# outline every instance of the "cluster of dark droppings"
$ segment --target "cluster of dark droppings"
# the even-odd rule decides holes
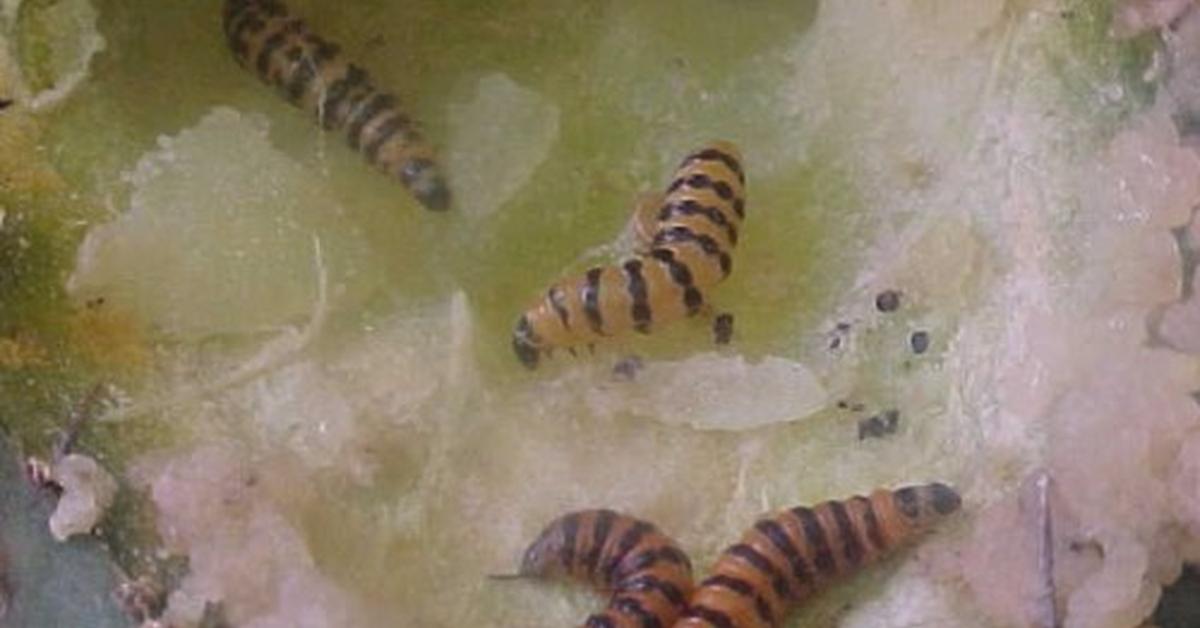
[[[899,410],[891,409],[884,412],[859,421],[858,426],[858,437],[860,441],[869,438],[879,438],[893,434],[898,430],[900,415]]]
[[[858,402],[853,402],[846,400],[839,400],[836,405],[839,409],[848,410],[855,412],[862,412],[865,408],[865,404]]]
[[[882,438],[895,433],[899,426],[900,412],[895,409],[890,409],[858,421],[858,437],[860,441],[870,438]],[[878,292],[873,299],[876,311],[887,314],[898,311],[902,304],[902,291],[890,288]],[[920,329],[910,332],[907,342],[909,349],[916,355],[923,355],[931,348],[932,340],[930,332]],[[838,322],[833,331],[829,332],[828,350],[835,351],[843,347],[851,329],[851,324],[847,322]],[[837,401],[837,407],[842,410],[847,410],[857,413],[865,409],[864,403],[856,402],[852,403],[846,400]],[[906,368],[912,364],[906,359],[903,363]]]
[[[843,338],[847,336],[851,328],[850,322],[839,321],[833,330],[828,334],[830,338],[828,348],[831,351],[835,351],[841,348],[843,342]]]

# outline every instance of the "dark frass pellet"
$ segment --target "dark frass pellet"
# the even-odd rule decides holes
[[[910,346],[913,352],[914,353],[919,355],[925,353],[929,347],[930,339],[928,332],[924,331],[915,331],[910,337]]]
[[[899,410],[891,409],[883,413],[859,421],[858,426],[858,436],[859,440],[864,440],[867,438],[880,438],[895,433],[898,428],[900,415]]]
[[[640,357],[634,355],[630,355],[618,361],[613,368],[613,375],[618,379],[626,381],[633,381],[638,373],[645,366]]]
[[[724,313],[716,317],[713,324],[714,340],[716,345],[728,345],[732,339],[734,319],[732,314]]]
[[[881,292],[876,296],[875,303],[877,310],[881,312],[888,313],[896,311],[900,305],[900,293],[895,290],[886,290]]]

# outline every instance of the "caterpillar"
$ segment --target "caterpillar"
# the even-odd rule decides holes
[[[821,586],[876,560],[886,551],[911,540],[960,507],[960,497],[951,487],[938,483],[887,490],[875,490],[869,497],[855,496],[845,500],[825,502],[812,507],[796,507],[757,521],[737,543],[724,550],[712,569],[712,575],[700,583],[676,628],[746,628],[779,626],[790,609],[810,597]]]
[[[553,284],[535,305],[522,314],[515,325],[511,344],[519,361],[531,370],[538,365],[542,353],[561,347],[574,352],[574,348],[631,330],[649,334],[653,328],[705,311],[705,291],[726,278],[732,270],[731,252],[736,245],[745,210],[745,177],[738,148],[728,142],[715,142],[688,155],[679,166],[661,201],[639,210],[634,219],[640,251],[619,264],[593,268]],[[717,316],[713,328],[719,343],[727,342],[732,332],[732,316],[725,314]]]
[[[525,551],[517,577],[559,578],[585,582],[611,594],[607,609],[588,617],[584,625],[588,628],[671,627],[685,608],[693,587],[691,562],[675,543],[650,523],[608,509],[595,509],[569,513],[551,522]]]
[[[416,127],[416,123],[400,109],[396,97],[376,87],[365,70],[342,59],[340,47],[312,32],[303,20],[292,15],[284,4],[276,0],[225,0],[223,14],[223,25],[227,42],[239,64],[279,91],[285,99],[315,116],[320,126],[328,130],[344,130],[349,144],[378,169],[400,180],[423,206],[431,210],[446,210],[450,204],[450,192],[435,160],[434,151]]]

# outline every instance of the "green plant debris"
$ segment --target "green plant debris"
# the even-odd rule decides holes
[[[1065,101],[1071,109],[1063,114],[1086,117],[1087,125],[1100,131],[1100,138],[1110,137],[1117,125],[1132,113],[1152,102],[1157,86],[1151,71],[1155,55],[1160,48],[1159,34],[1152,31],[1127,40],[1113,41],[1111,30],[1115,3],[1075,0],[1066,4],[1056,15],[1066,35],[1048,46],[1045,53],[1053,73],[1062,86]]]

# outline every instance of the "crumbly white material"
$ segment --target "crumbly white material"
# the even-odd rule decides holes
[[[49,522],[50,531],[57,541],[65,541],[73,535],[90,533],[100,520],[112,502],[117,490],[117,484],[111,475],[93,459],[81,454],[68,454],[51,466],[51,479],[62,487],[63,491]]]

